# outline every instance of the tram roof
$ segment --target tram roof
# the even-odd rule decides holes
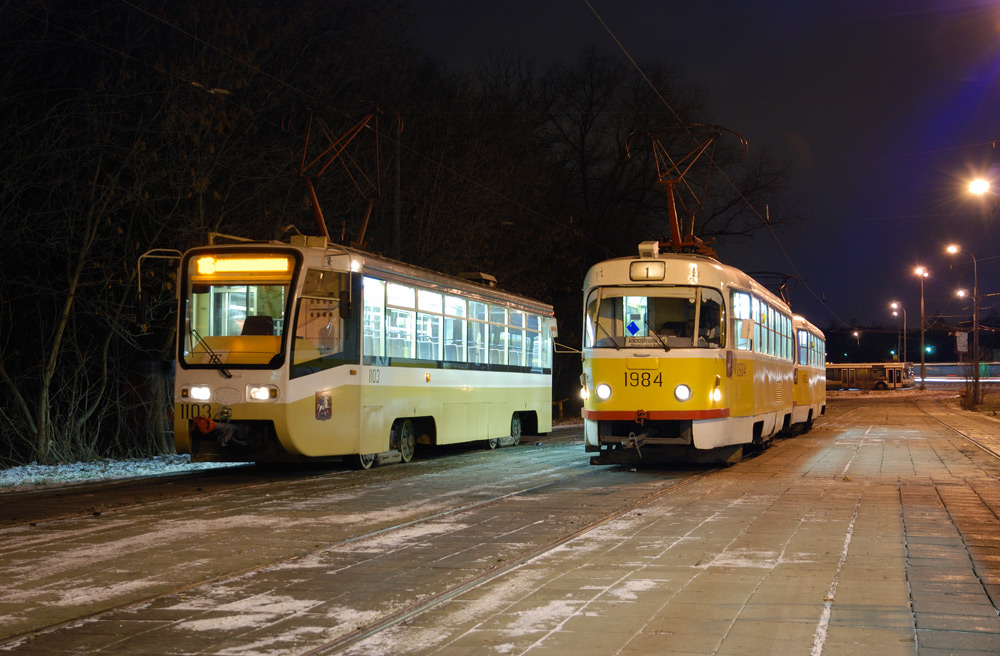
[[[406,263],[363,250],[331,242],[322,237],[315,236],[293,235],[289,241],[252,241],[221,235],[216,235],[224,238],[235,239],[235,243],[217,244],[213,243],[196,248],[254,248],[281,247],[297,249],[307,256],[311,253],[320,257],[342,255],[357,256],[361,261],[364,272],[377,272],[383,278],[396,282],[418,284],[439,291],[454,291],[471,298],[488,301],[500,301],[539,314],[554,316],[554,311],[551,305],[532,298],[457,276]]]

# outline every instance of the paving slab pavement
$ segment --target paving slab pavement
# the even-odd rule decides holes
[[[779,441],[768,451],[654,501],[534,559],[507,574],[351,647],[346,653],[496,654],[739,654],[880,654],[1000,654],[1000,544],[1000,481],[1000,461],[933,418],[943,412],[937,404],[864,403],[820,424],[810,434]],[[1000,443],[1000,431],[975,420],[976,439]]]

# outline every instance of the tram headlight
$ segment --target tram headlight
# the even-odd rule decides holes
[[[675,387],[674,394],[676,399],[681,402],[685,402],[691,398],[691,388],[684,384],[680,384]]]
[[[717,387],[714,387],[710,394],[711,401],[717,403],[721,400],[722,396],[721,389]]]
[[[611,395],[612,391],[611,386],[605,383],[601,383],[596,386],[595,390],[597,395],[599,399],[603,400],[607,400]]]
[[[581,386],[580,395],[581,399],[585,401],[589,399],[590,396],[588,388],[586,386],[582,387]]]
[[[278,396],[278,390],[276,387],[269,385],[250,385],[247,389],[247,395],[250,400],[259,401],[275,400]]]
[[[211,397],[211,390],[209,386],[191,386],[188,390],[188,394],[191,399],[199,401],[208,401]]]

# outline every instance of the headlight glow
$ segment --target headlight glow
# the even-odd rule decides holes
[[[602,400],[607,400],[611,395],[612,391],[611,386],[605,383],[602,383],[597,386],[595,390],[598,397]]]
[[[211,396],[211,389],[207,386],[192,386],[190,389],[190,397],[195,400],[204,401],[208,401]]]
[[[718,387],[714,387],[710,395],[711,400],[716,403],[720,401],[722,397],[721,391]]]
[[[588,390],[587,387],[581,387],[580,394],[581,399],[585,400],[584,401],[588,400],[590,395]]]
[[[278,389],[272,386],[254,386],[252,385],[248,387],[248,397],[253,400],[260,401],[264,401],[276,399],[278,395]]]
[[[674,393],[675,397],[678,401],[685,402],[691,398],[691,390],[686,384],[680,384],[675,387]]]

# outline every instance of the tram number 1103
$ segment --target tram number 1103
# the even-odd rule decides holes
[[[649,387],[653,386],[662,387],[662,375],[658,372],[654,374],[648,371],[642,372],[631,371],[625,373],[625,387]]]

